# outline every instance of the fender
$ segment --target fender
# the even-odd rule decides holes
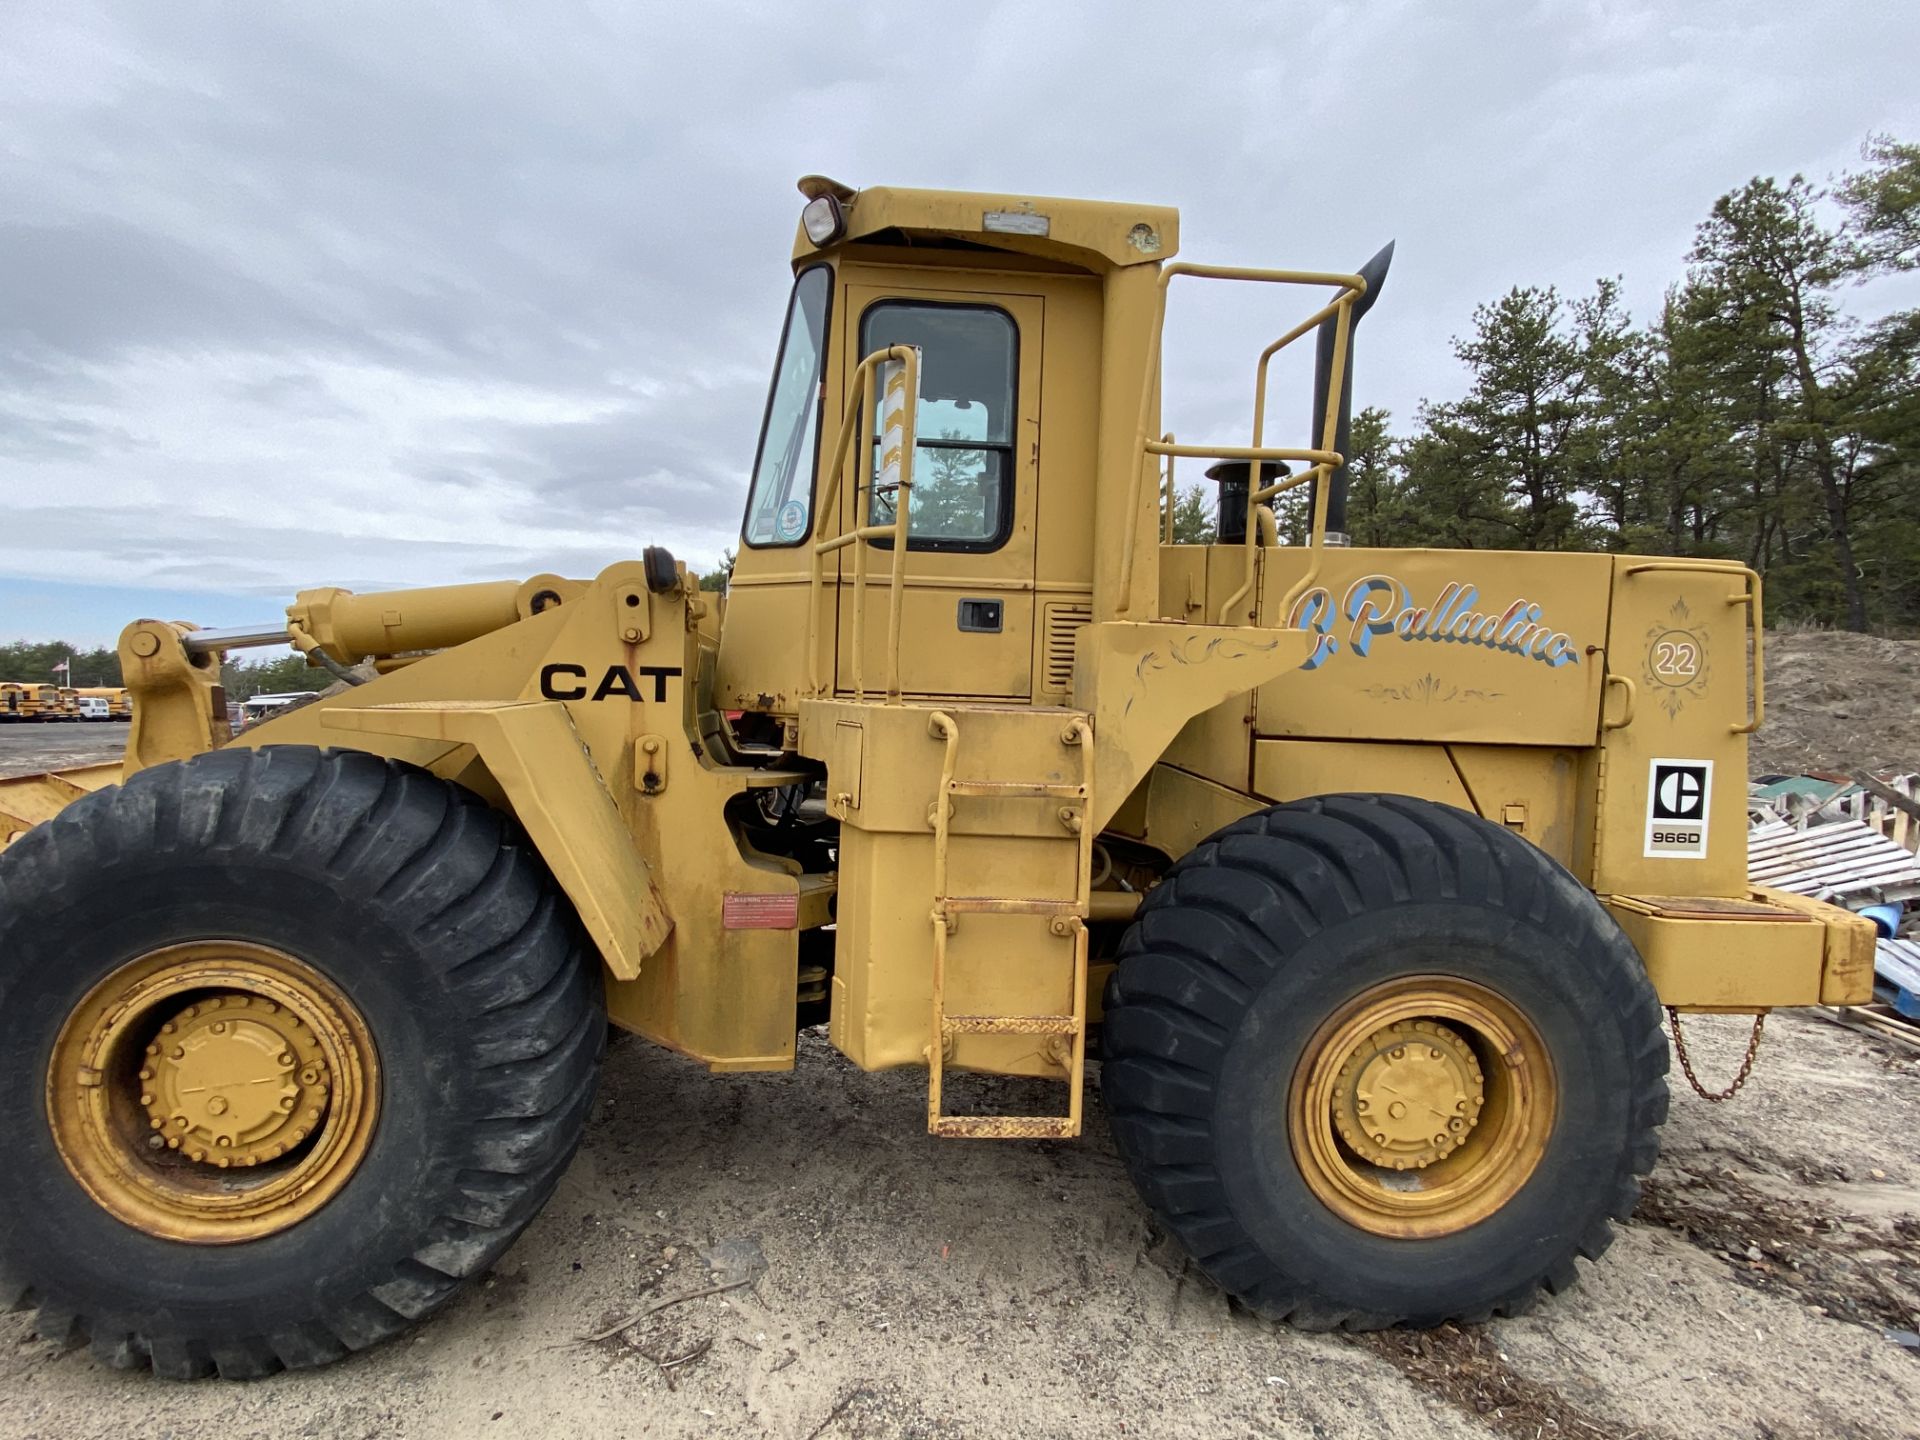
[[[1097,779],[1089,822],[1095,833],[1103,829],[1190,719],[1237,695],[1249,694],[1266,682],[1299,667],[1313,651],[1320,637],[1304,629],[1116,621],[1085,625],[1077,631],[1073,704],[1093,716]]]
[[[674,925],[646,862],[599,778],[563,704],[551,701],[460,702],[331,707],[320,716],[323,728],[472,746],[493,776],[599,948],[609,970],[620,980],[637,979],[644,961],[662,946]]]

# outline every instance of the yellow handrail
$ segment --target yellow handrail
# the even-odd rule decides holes
[[[891,361],[902,364],[903,397],[900,476],[893,520],[887,525],[859,524],[844,533],[819,539],[812,547],[807,632],[808,675],[812,695],[827,694],[831,684],[822,680],[819,667],[820,629],[824,607],[824,556],[849,546],[855,547],[851,648],[855,697],[865,699],[863,649],[868,547],[884,538],[892,543],[886,672],[888,702],[901,699],[899,651],[905,556],[917,425],[919,351],[913,346],[897,345],[870,353],[859,362],[851,379],[857,393],[843,412],[818,513],[822,529],[833,521],[854,433],[863,414],[875,413],[875,378],[879,365]],[[871,487],[854,482],[855,506],[862,491]]]
[[[1259,529],[1254,509],[1274,495],[1310,482],[1316,486],[1311,542],[1315,552],[1322,548],[1328,481],[1345,460],[1334,450],[1345,361],[1352,324],[1351,306],[1366,293],[1366,280],[1355,274],[1198,265],[1179,262],[1166,266],[1160,273],[1136,433],[1136,463],[1129,479],[1127,521],[1123,535],[1116,612],[1123,613],[1130,607],[1135,567],[1137,516],[1148,455],[1247,460],[1252,467],[1264,460],[1295,461],[1313,466],[1301,475],[1268,487],[1249,486],[1244,545],[1249,560],[1245,583],[1220,607],[1221,624],[1254,586]],[[1160,364],[1167,292],[1172,278],[1179,276],[1339,288],[1340,294],[1263,350],[1258,360],[1252,445],[1246,446],[1175,445],[1170,434],[1157,441],[1149,439],[1148,427]],[[1336,319],[1333,371],[1323,429],[1318,449],[1268,447],[1263,445],[1267,375],[1271,357],[1332,317]],[[1320,562],[1316,552],[1307,571],[1288,592],[1281,607],[1282,615],[1311,581]],[[1162,529],[1170,529],[1170,514]]]
[[[1167,461],[1162,478],[1162,544],[1173,545],[1175,538],[1175,509],[1178,497],[1175,482],[1175,456],[1162,451]],[[1161,442],[1166,445],[1172,445],[1175,438],[1171,431],[1161,436]]]

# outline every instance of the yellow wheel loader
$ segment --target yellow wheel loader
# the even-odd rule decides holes
[[[1667,1106],[1661,1009],[1756,1012],[1869,997],[1873,931],[1850,914],[1746,883],[1746,740],[1763,716],[1761,584],[1739,564],[1644,556],[1356,548],[1346,543],[1344,462],[1356,325],[1385,282],[1388,252],[1355,274],[1225,268],[1178,261],[1178,216],[1159,206],[849,186],[808,176],[785,319],[725,599],[658,548],[587,579],[560,576],[375,594],[306,590],[272,623],[226,631],[141,619],[118,642],[134,713],[122,764],[0,783],[0,1302],[37,1306],[39,1332],[169,1377],[246,1376],[330,1361],[417,1322],[495,1260],[538,1210],[582,1137],[608,1020],[720,1072],[785,1070],[808,1023],[861,1068],[925,1067],[932,1134],[986,1140],[1076,1136],[1091,1050],[1114,1138],[1149,1210],[1219,1285],[1262,1314],[1310,1327],[1420,1325],[1515,1313],[1569,1284],[1633,1209]],[[1207,284],[1300,303],[1297,321],[1252,360],[1251,434],[1184,444],[1161,432],[1160,336],[1171,294]],[[233,736],[218,676],[223,655],[289,642],[344,683]],[[1208,461],[1222,497],[1214,543],[1172,544],[1175,461]],[[1292,434],[1267,420],[1272,357],[1312,337],[1317,394]],[[1044,1114],[981,1113],[947,1082],[960,1070],[1054,1081]],[[1276,499],[1310,508],[1309,543],[1280,544]]]

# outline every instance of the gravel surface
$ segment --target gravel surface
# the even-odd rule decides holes
[[[126,722],[88,722],[24,723],[13,722],[0,724],[0,779],[70,766],[86,765],[121,758],[127,742],[128,726]]]
[[[1611,1436],[1900,1437],[1920,1429],[1920,1360],[1882,1336],[1887,1309],[1911,1316],[1920,1225],[1920,1170],[1909,1139],[1920,1126],[1920,1058],[1811,1017],[1775,1017],[1751,1087],[1718,1108],[1678,1091],[1650,1203],[1573,1291],[1477,1331],[1353,1338],[1295,1333],[1244,1314],[1194,1274],[1149,1224],[1111,1148],[1096,1094],[1082,1141],[1000,1145],[934,1141],[924,1133],[922,1076],[859,1074],[809,1031],[794,1074],[720,1077],[635,1040],[610,1053],[587,1145],[550,1206],[488,1279],[415,1334],[329,1369],[251,1383],[176,1385],[110,1371],[30,1336],[25,1316],[0,1317],[0,1437],[487,1435],[832,1436]],[[1725,1016],[1692,1021],[1700,1065],[1714,1079],[1736,1065],[1746,1022]],[[620,1336],[580,1341],[662,1301],[707,1288],[756,1247],[766,1266],[750,1286],[666,1305]]]

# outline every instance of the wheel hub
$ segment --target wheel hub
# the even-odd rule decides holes
[[[141,1102],[156,1133],[192,1160],[225,1168],[254,1166],[281,1157],[306,1139],[326,1108],[331,1078],[321,1046],[310,1028],[295,1015],[264,998],[229,992],[188,1005],[163,1024],[140,1069]]]
[[[107,974],[73,1007],[56,1036],[46,1075],[46,1104],[53,1140],[70,1174],[104,1210],[131,1227],[158,1238],[219,1246],[257,1239],[295,1226],[338,1194],[370,1148],[379,1109],[379,1068],[370,1028],[346,994],[328,977],[293,955],[254,942],[223,939],[182,943],[147,952]]]
[[[1402,1020],[1369,1034],[1346,1058],[1335,1081],[1333,1119],[1344,1143],[1369,1163],[1394,1170],[1423,1169],[1458,1149],[1477,1122],[1485,1101],[1484,1076],[1474,1052],[1457,1032],[1434,1021]]]

